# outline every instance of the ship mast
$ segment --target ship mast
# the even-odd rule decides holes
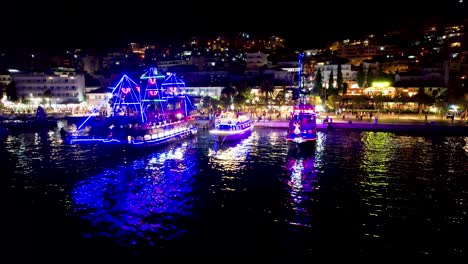
[[[303,95],[301,95],[302,93],[304,79],[303,81],[303,61],[304,53],[302,52],[300,52],[298,58],[299,69],[298,74],[298,89],[298,104],[303,104],[305,103],[305,99]],[[301,101],[302,99],[302,103]]]

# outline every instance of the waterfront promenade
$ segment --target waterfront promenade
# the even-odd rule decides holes
[[[317,119],[317,129],[320,131],[326,131],[332,129],[344,129],[368,131],[408,132],[415,133],[436,133],[462,135],[468,135],[468,122],[465,120],[455,119],[457,120],[445,119],[434,116],[428,116],[427,121],[425,116],[413,115],[403,115],[399,116],[383,115],[376,118],[365,118],[361,119],[351,118],[345,118],[333,116],[329,116],[329,122],[324,122],[324,118]],[[261,120],[254,123],[254,127],[281,128],[288,129],[288,120]]]
[[[453,120],[438,116],[432,115],[427,116],[423,115],[392,115],[379,115],[376,121],[375,117],[369,118],[364,117],[363,119],[347,116],[349,117],[330,115],[327,123],[323,116],[317,119],[317,127],[318,131],[326,131],[332,129],[344,129],[366,131],[410,132],[413,133],[435,133],[461,135],[468,135],[468,121],[458,118]],[[287,129],[289,120],[284,118],[277,118],[258,120],[254,120],[254,126],[258,128],[272,128]],[[203,119],[197,119],[198,126],[203,129],[207,129],[210,127],[209,120]],[[55,117],[51,116],[53,120],[72,120],[78,118],[73,116],[63,117]],[[5,116],[1,119],[7,120],[14,117]]]

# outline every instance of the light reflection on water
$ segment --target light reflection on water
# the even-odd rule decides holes
[[[373,132],[367,132],[362,135],[362,154],[359,181],[360,208],[362,224],[362,232],[368,247],[367,251],[378,253],[394,241],[400,241],[393,245],[393,249],[401,254],[447,254],[462,255],[466,254],[466,246],[454,246],[447,250],[445,245],[439,244],[432,236],[438,237],[443,233],[450,238],[450,243],[458,244],[459,240],[464,239],[460,233],[454,232],[452,228],[466,224],[467,200],[468,191],[453,191],[460,188],[456,184],[467,186],[467,181],[459,177],[466,168],[466,159],[460,155],[464,145],[463,138],[445,138],[437,137],[429,138],[410,136],[397,136],[391,133]],[[459,219],[451,224],[449,219]]]
[[[38,247],[47,252],[48,244],[41,245],[45,237],[50,237],[49,244],[72,253],[95,240],[97,246],[104,240],[109,248],[116,244],[121,248],[130,248],[133,253],[156,255],[164,248],[166,253],[187,252],[196,255],[251,255],[277,257],[284,260],[337,253],[356,255],[467,255],[468,235],[468,182],[466,174],[468,170],[467,137],[418,137],[379,132],[351,132],[333,131],[319,134],[314,147],[305,150],[292,147],[282,140],[286,131],[271,129],[255,129],[248,138],[231,144],[219,144],[202,130],[196,138],[143,153],[129,153],[105,150],[92,146],[64,146],[55,132],[12,135],[3,138],[0,155],[7,165],[4,169],[4,179],[8,185],[7,195],[16,199],[13,214],[17,219],[17,231],[32,242],[22,242],[19,247],[28,250]],[[66,247],[61,244],[77,243],[75,247]],[[92,252],[99,253],[100,247]]]
[[[220,142],[215,141],[212,147],[209,148],[208,156],[209,158],[209,163],[213,165],[213,167],[219,169],[227,174],[235,173],[243,170],[245,165],[244,163],[248,157],[249,153],[252,148],[252,144],[258,140],[258,135],[256,132],[252,132],[247,138],[230,142],[218,143]]]
[[[315,198],[312,196],[315,189],[319,189],[320,188],[317,177],[317,169],[315,165],[316,157],[315,157],[317,145],[323,142],[317,142],[309,147],[307,151],[301,151],[292,146],[293,150],[291,151],[295,154],[288,155],[288,159],[286,165],[287,168],[290,172],[290,177],[287,182],[290,191],[290,205],[294,213],[292,218],[288,222],[292,225],[311,227],[311,221],[314,216],[311,208]]]
[[[363,204],[363,210],[367,212],[365,216],[366,221],[362,223],[364,236],[372,238],[378,238],[382,236],[383,223],[381,219],[385,217],[386,204],[389,181],[389,164],[392,158],[398,156],[396,152],[401,150],[393,145],[393,141],[390,134],[386,133],[372,133],[366,133],[362,139],[364,148],[363,157],[363,161],[361,164],[361,169],[363,173],[361,182],[359,182],[360,188],[361,201]]]
[[[181,146],[167,152],[155,153],[143,161],[138,160],[127,166],[105,171],[104,173],[94,176],[78,183],[72,192],[72,196],[75,207],[75,214],[93,223],[93,225],[102,227],[96,232],[85,236],[110,236],[124,245],[146,242],[153,244],[159,239],[166,240],[176,239],[186,231],[177,224],[182,218],[191,218],[193,176],[196,172],[196,163],[193,156],[187,154],[187,143]]]

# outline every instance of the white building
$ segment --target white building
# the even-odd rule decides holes
[[[157,61],[157,65],[158,69],[164,72],[167,72],[169,67],[184,65],[188,65],[192,64],[191,61],[187,60],[163,60],[165,61],[160,60],[162,61]]]
[[[268,64],[268,54],[266,54],[261,52],[257,52],[255,53],[247,53],[246,56],[246,68],[249,69],[255,69],[264,66]]]
[[[105,112],[110,113],[111,111],[109,103],[110,98],[112,98],[112,87],[87,87],[86,90],[87,90],[86,95],[86,104],[88,112],[94,110],[92,109],[96,109],[98,110],[93,112],[96,112],[98,111],[102,113]]]
[[[203,86],[201,87],[185,87],[185,90],[188,95],[202,97],[209,96],[216,99],[220,98],[221,92],[224,87],[220,86]]]
[[[315,64],[314,68],[316,72],[320,69],[322,73],[322,80],[324,85],[327,86],[329,81],[329,78],[332,71],[333,73],[333,78],[336,83],[337,74],[338,70],[338,64]],[[357,72],[351,70],[351,64],[343,64],[341,65],[341,69],[343,80],[344,82],[348,82],[353,80],[356,78]]]
[[[397,47],[393,45],[366,45],[360,44],[362,45],[343,45],[340,50],[338,54],[339,56],[350,59],[358,58],[372,58],[373,56],[382,55],[398,54],[399,51]]]
[[[298,71],[299,70],[295,71],[278,70],[274,72],[274,80],[278,80],[289,84],[294,85],[295,81],[297,84],[297,75]]]
[[[39,103],[43,100],[47,99],[54,103],[77,103],[85,101],[85,76],[72,71],[67,72],[62,72],[46,73],[42,72],[26,73],[18,73],[12,74],[12,78],[15,83],[18,98],[24,100],[26,99],[31,100],[35,100]]]
[[[88,54],[82,58],[83,70],[91,74],[92,74],[100,70],[100,60],[98,56],[96,55]]]
[[[114,66],[117,66],[122,65],[126,63],[128,59],[128,53],[126,52],[119,52],[115,51],[117,52],[108,52],[102,59],[102,66],[104,69],[108,69]]]
[[[7,86],[11,81],[12,80],[10,74],[0,74],[0,86]]]
[[[3,98],[4,94],[6,97],[6,88],[10,83],[12,79],[10,74],[0,74],[0,99]]]

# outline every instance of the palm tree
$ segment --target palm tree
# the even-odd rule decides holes
[[[342,97],[339,95],[333,94],[335,95],[330,95],[327,99],[327,105],[329,105],[332,110],[336,110],[337,106],[339,108],[341,108],[342,101]]]
[[[426,106],[433,103],[434,102],[432,96],[429,95],[425,93],[424,88],[425,87],[420,87],[418,90],[418,92],[412,99],[416,102],[418,103],[418,113],[420,113],[422,109],[421,108],[422,105]]]
[[[203,108],[207,108],[205,109],[211,110],[212,106],[213,108],[213,102],[211,101],[215,100],[213,98],[209,96],[206,96],[202,98],[201,103],[201,107]]]
[[[396,96],[394,97],[394,101],[400,103],[399,105],[398,103],[398,114],[400,114],[401,110],[401,106],[405,106],[410,100],[410,97],[405,93],[400,93]]]
[[[351,109],[352,113],[354,109],[362,109],[366,107],[368,103],[368,101],[367,97],[363,95],[358,95],[360,96],[354,96],[351,101],[352,105],[352,111]]]
[[[11,101],[17,101],[18,99],[16,87],[16,84],[14,80],[12,80],[6,87],[6,92],[7,98]]]
[[[260,88],[260,92],[265,96],[265,105],[268,106],[269,102],[269,97],[273,94],[274,90],[274,88],[270,81],[269,80],[265,80]]]
[[[50,102],[50,100],[52,96],[52,91],[50,89],[46,89],[48,90],[44,91],[42,101],[41,103],[44,104],[47,102]]]
[[[229,85],[228,85],[221,90],[221,93],[220,100],[225,110],[227,110],[230,105],[234,102],[234,97],[237,93],[237,90],[233,87]]]
[[[234,97],[234,102],[237,107],[238,108],[242,109],[247,99],[243,94],[239,93],[237,93]]]
[[[286,104],[286,91],[284,90],[282,90],[276,95],[275,100],[276,105],[281,105],[279,106]]]
[[[381,110],[384,108],[384,103],[391,101],[391,98],[389,96],[381,95],[383,94],[379,94],[373,97],[374,105],[375,109],[380,111]]]

